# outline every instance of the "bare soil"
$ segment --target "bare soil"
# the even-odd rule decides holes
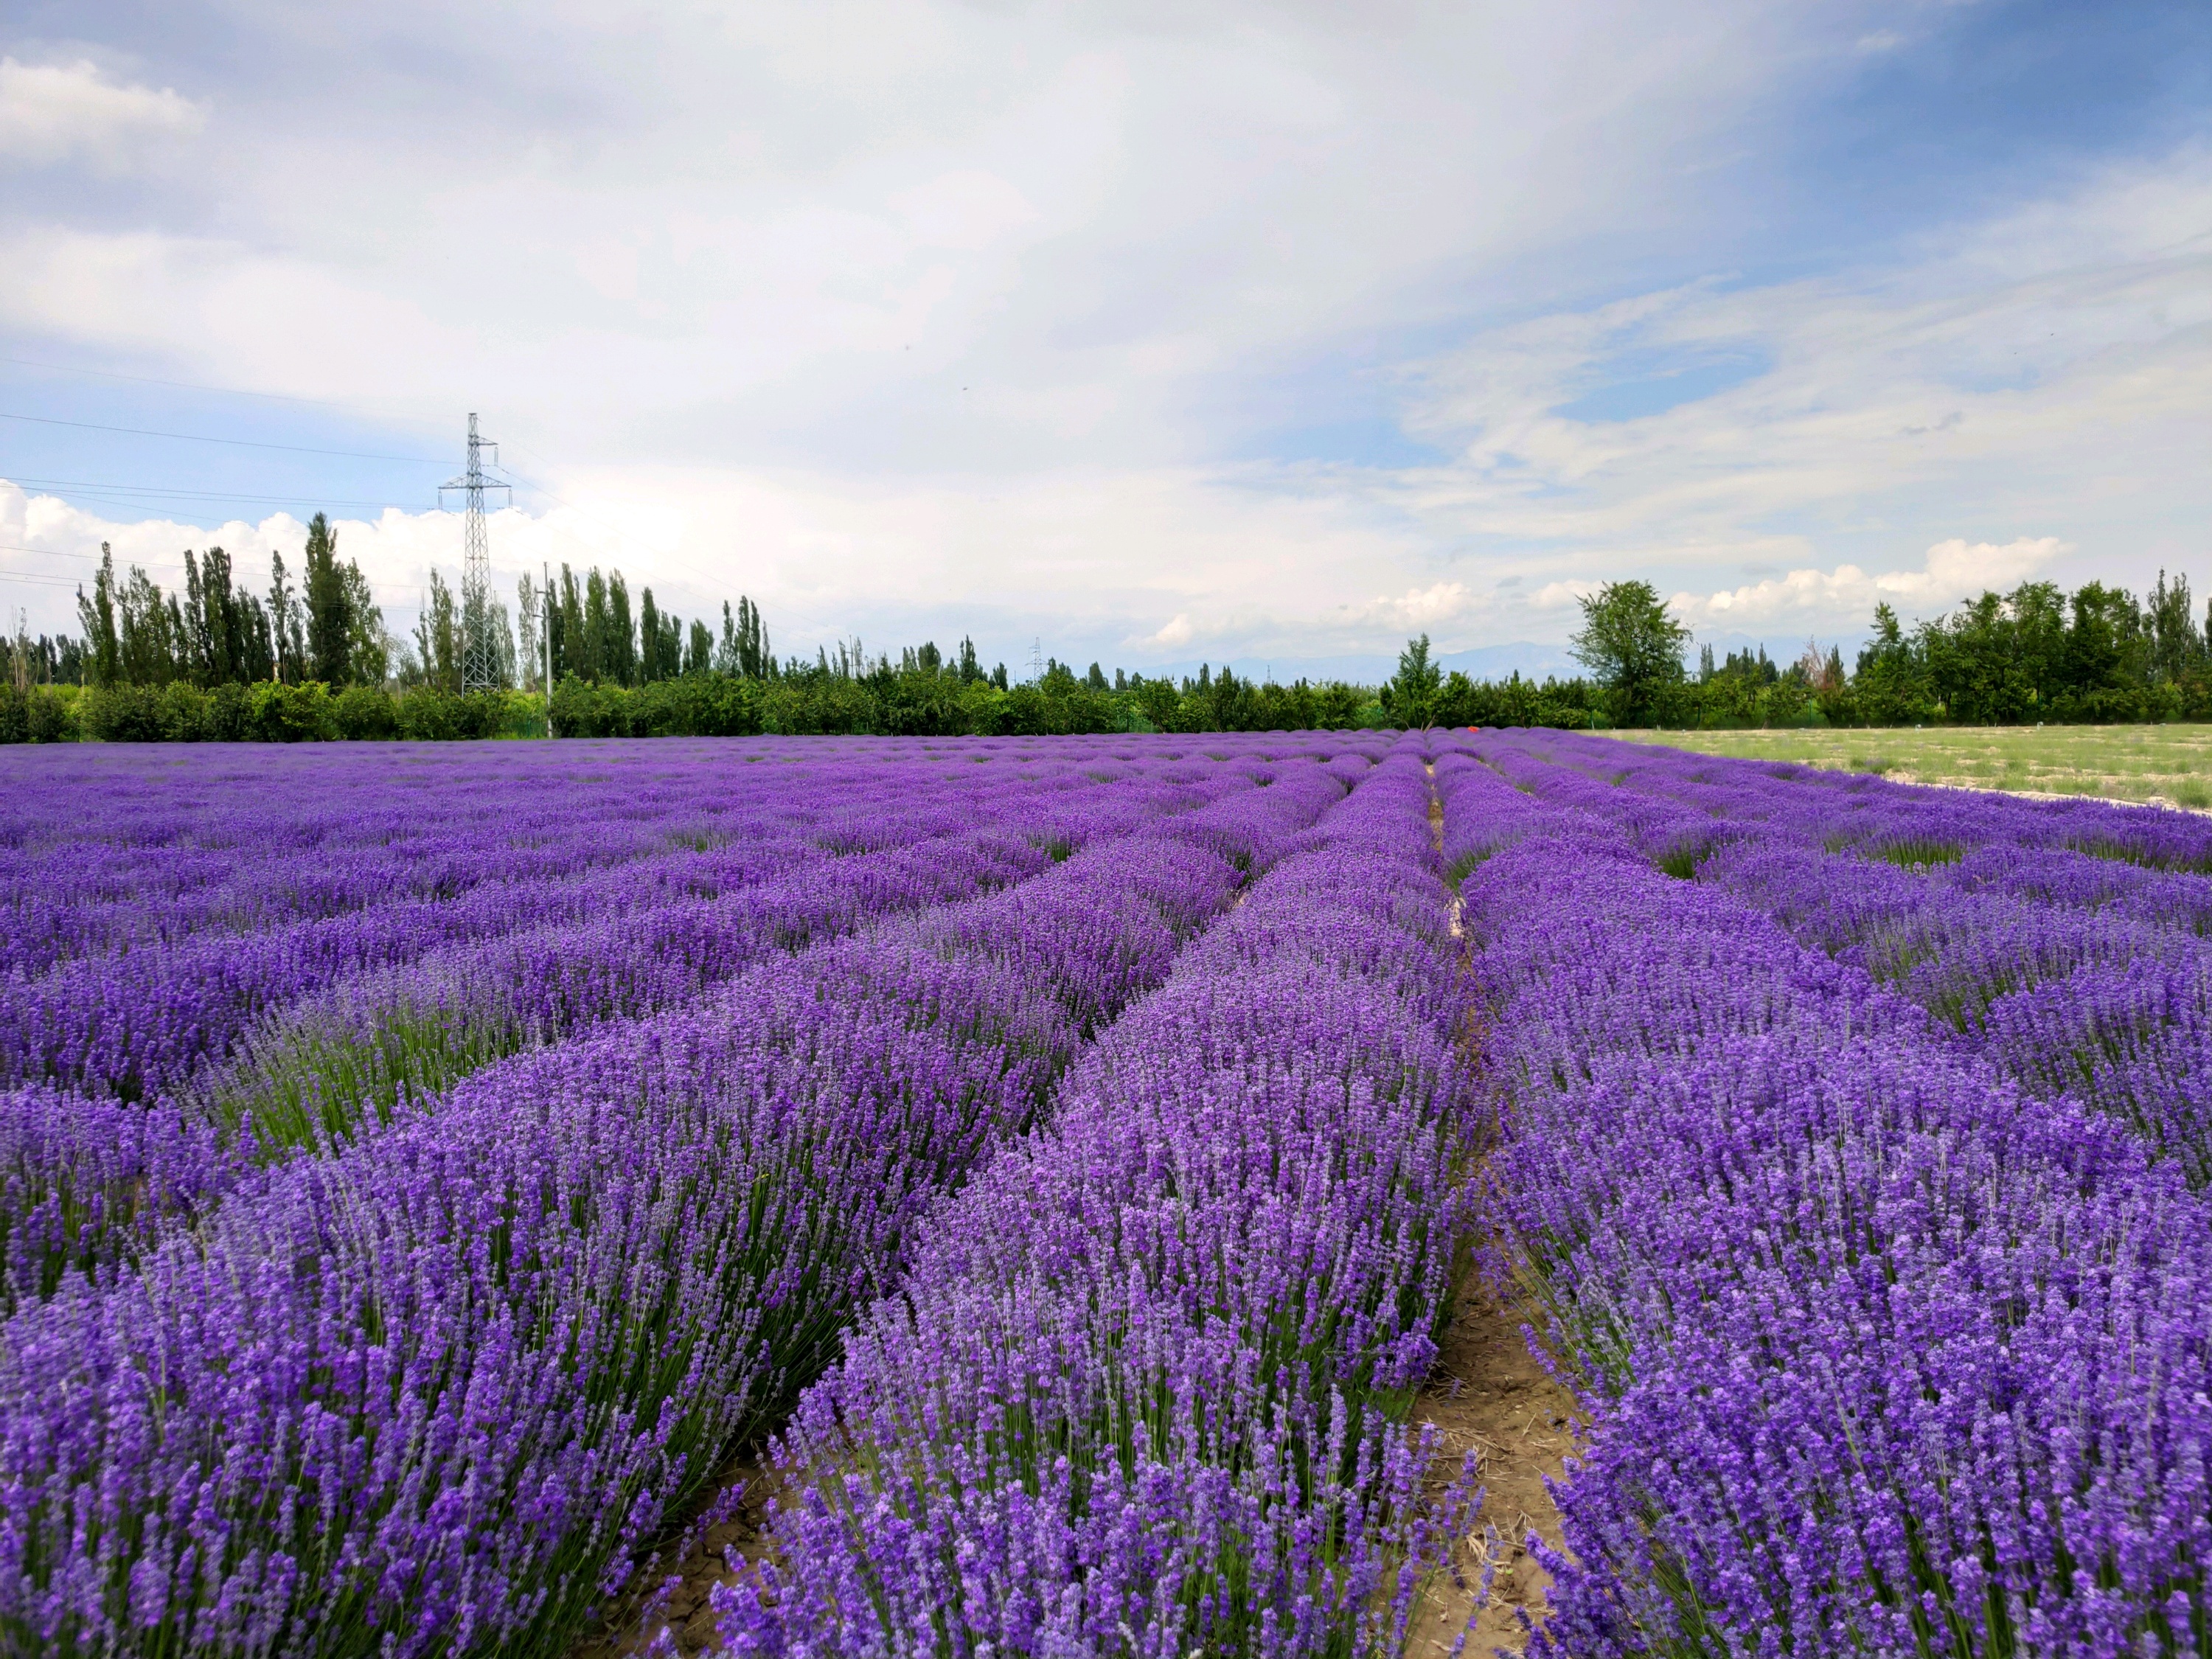
[[[724,1516],[668,1544],[650,1567],[638,1574],[634,1584],[605,1607],[597,1626],[570,1648],[570,1659],[630,1659],[647,1651],[664,1626],[670,1631],[677,1652],[689,1659],[714,1646],[715,1620],[709,1597],[714,1588],[736,1580],[726,1562],[732,1550],[742,1559],[756,1559],[764,1548],[767,1509],[778,1485],[775,1474],[757,1452],[733,1460],[714,1485],[717,1494],[741,1489]]]
[[[1573,1396],[1533,1355],[1523,1328],[1535,1317],[1534,1310],[1517,1302],[1504,1302],[1477,1281],[1462,1292],[1435,1370],[1412,1413],[1414,1423],[1436,1425],[1443,1440],[1439,1477],[1455,1470],[1468,1450],[1477,1453],[1485,1498],[1471,1533],[1458,1547],[1455,1563],[1462,1583],[1439,1574],[1417,1607],[1407,1652],[1411,1659],[1448,1654],[1474,1614],[1466,1650],[1469,1655],[1522,1654],[1532,1623],[1540,1625],[1547,1610],[1548,1575],[1527,1552],[1525,1540],[1532,1531],[1554,1549],[1562,1546],[1558,1514],[1544,1480],[1562,1476],[1564,1461],[1578,1450],[1584,1428]],[[1479,1609],[1475,1601],[1487,1569],[1491,1586]]]

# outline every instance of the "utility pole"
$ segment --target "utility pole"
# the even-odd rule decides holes
[[[490,599],[488,540],[483,501],[487,489],[512,491],[509,483],[485,475],[482,450],[492,449],[492,465],[497,466],[497,446],[479,438],[477,413],[468,415],[467,459],[465,473],[440,487],[441,503],[445,491],[459,490],[465,493],[465,552],[461,589],[462,692],[494,690],[498,683],[500,666],[489,625]]]
[[[540,564],[543,575],[542,601],[544,615],[541,633],[544,659],[544,686],[546,701],[547,736],[550,741],[554,736],[552,709],[553,683],[552,678],[551,627],[555,611],[550,578],[550,562]]]

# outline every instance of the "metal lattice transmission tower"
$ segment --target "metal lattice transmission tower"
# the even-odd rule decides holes
[[[468,415],[467,464],[465,474],[441,487],[441,495],[452,489],[465,492],[465,550],[460,599],[461,686],[464,692],[496,689],[503,678],[498,643],[491,623],[492,606],[484,495],[488,489],[511,492],[511,484],[485,473],[483,452],[490,449],[492,466],[498,466],[497,445],[479,437],[477,413]]]

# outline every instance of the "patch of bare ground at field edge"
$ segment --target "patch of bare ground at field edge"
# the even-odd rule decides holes
[[[1881,775],[1886,781],[1914,787],[1979,794],[2000,793],[2022,799],[2043,801],[2077,801],[2128,807],[2150,807],[2203,816],[2212,816],[2212,808],[2192,806],[2160,793],[2130,798],[2075,792],[2054,791],[1954,778],[1940,775],[1924,776],[1908,769],[1893,769]]]
[[[684,1659],[708,1652],[715,1646],[715,1620],[710,1598],[714,1587],[736,1582],[726,1559],[730,1551],[750,1561],[763,1551],[768,1508],[780,1482],[763,1455],[757,1451],[733,1460],[714,1485],[718,1495],[742,1486],[740,1496],[726,1516],[666,1544],[627,1589],[603,1607],[594,1625],[570,1647],[569,1659],[631,1659],[647,1651],[665,1626]],[[676,1583],[657,1607],[655,1602],[672,1578]]]
[[[1531,1352],[1523,1328],[1538,1317],[1532,1308],[1499,1297],[1477,1278],[1461,1292],[1432,1376],[1412,1413],[1414,1424],[1435,1425],[1442,1438],[1438,1484],[1456,1471],[1466,1452],[1475,1452],[1485,1498],[1470,1534],[1455,1546],[1459,1583],[1440,1573],[1416,1607],[1407,1650],[1408,1659],[1448,1655],[1474,1614],[1465,1651],[1471,1656],[1523,1652],[1528,1641],[1522,1614],[1540,1624],[1547,1610],[1550,1577],[1527,1552],[1524,1540],[1532,1530],[1553,1548],[1561,1547],[1560,1522],[1544,1480],[1561,1477],[1565,1459],[1578,1450],[1583,1426],[1572,1393],[1550,1375]],[[1478,1610],[1474,1602],[1486,1569],[1491,1571],[1489,1592]]]

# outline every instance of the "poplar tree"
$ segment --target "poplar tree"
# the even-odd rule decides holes
[[[303,580],[309,677],[336,688],[349,682],[354,633],[349,586],[336,559],[337,537],[325,514],[318,512],[310,522],[303,557]]]
[[[87,643],[85,672],[88,683],[98,687],[118,684],[121,669],[120,645],[116,625],[115,583],[111,544],[102,542],[100,568],[95,574],[94,594],[88,599],[80,586],[76,592],[80,619]]]

